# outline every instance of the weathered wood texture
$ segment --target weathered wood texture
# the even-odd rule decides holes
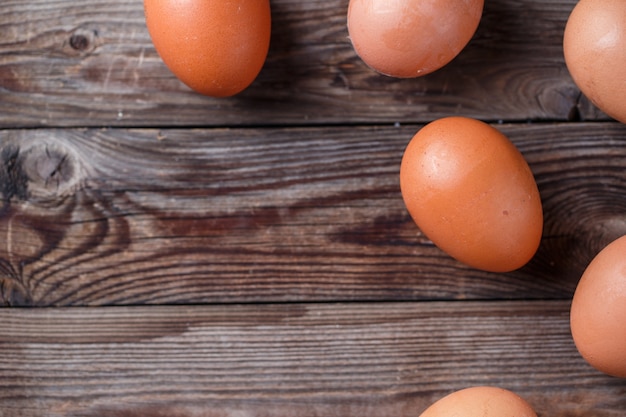
[[[566,19],[577,0],[488,0],[479,29],[467,48],[446,68],[416,80],[397,80],[376,74],[357,58],[346,35],[347,0],[271,0],[273,25],[271,50],[258,80],[240,96],[215,100],[192,93],[165,68],[149,40],[140,0],[2,0],[0,8],[0,305],[38,308],[0,308],[0,417],[397,416],[415,416],[434,400],[454,390],[481,383],[512,389],[527,399],[542,417],[623,417],[626,409],[626,382],[592,370],[575,351],[568,327],[569,301],[584,267],[603,246],[626,231],[626,126],[610,121],[581,95],[565,68],[561,42]],[[544,236],[537,255],[526,267],[509,274],[484,273],[461,265],[438,250],[411,222],[399,193],[398,172],[403,149],[422,122],[457,114],[494,122],[512,139],[528,160],[538,182],[545,212]]]
[[[613,123],[566,123],[497,125],[523,151],[537,179],[544,206],[545,226],[543,241],[535,258],[523,269],[509,274],[484,273],[466,267],[447,257],[422,236],[406,212],[399,190],[398,173],[402,151],[419,126],[252,129],[146,129],[24,130],[0,132],[0,180],[3,202],[0,214],[0,294],[3,303],[13,305],[77,305],[232,302],[532,298],[569,298],[587,262],[607,243],[626,232],[626,126]]]
[[[464,51],[444,69],[419,79],[399,80],[375,74],[357,57],[350,43],[346,26],[347,0],[272,0],[273,28],[270,51],[265,67],[254,84],[240,96],[228,99],[211,99],[197,95],[181,84],[166,68],[154,50],[145,26],[141,0],[89,0],[78,2],[67,0],[25,1],[4,0],[0,9],[0,127],[42,126],[84,126],[227,125],[425,122],[441,116],[460,114],[493,121],[597,119],[606,117],[586,101],[573,83],[565,66],[562,51],[563,26],[576,0],[488,0],[477,33]]]
[[[451,391],[475,385],[494,385],[513,390],[527,400],[542,417],[622,417],[626,406],[626,382],[594,371],[580,358],[569,336],[568,302],[458,302],[303,305],[138,307],[94,309],[0,309],[3,333],[0,345],[0,404],[9,405],[0,410],[1,417],[41,417],[75,417],[310,416],[416,416],[432,402]]]

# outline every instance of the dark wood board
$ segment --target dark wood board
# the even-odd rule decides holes
[[[2,302],[13,305],[94,305],[115,304],[449,299],[569,298],[586,265],[604,245],[626,232],[626,127],[617,123],[495,125],[512,139],[526,157],[537,180],[544,206],[545,226],[542,244],[535,258],[523,269],[509,274],[481,273],[450,259],[421,234],[408,215],[399,190],[398,172],[403,149],[419,126],[232,129],[155,129],[17,130],[0,132],[0,150],[5,168],[0,179],[5,202],[0,217],[0,235],[7,237],[0,248]]]
[[[566,20],[577,0],[486,0],[483,18],[473,40],[449,66],[422,78],[401,81],[374,73],[354,54],[346,28],[347,0],[271,0],[273,26],[269,59],[252,87],[234,98],[214,99],[197,95],[178,81],[159,59],[146,30],[141,0],[2,0],[0,8],[0,417],[413,416],[448,392],[474,385],[495,385],[515,391],[529,401],[541,417],[623,417],[626,412],[626,381],[594,371],[577,353],[569,331],[568,308],[579,277],[593,256],[614,238],[626,234],[626,128],[595,108],[573,83],[563,60],[562,38]],[[526,157],[537,180],[544,208],[545,230],[539,251],[525,268],[506,274],[479,272],[450,259],[421,234],[404,208],[399,189],[399,165],[404,147],[423,123],[454,114],[487,120],[508,135]]]
[[[526,399],[541,417],[621,417],[626,407],[626,381],[596,372],[580,358],[569,336],[568,301],[520,301],[512,302],[441,302],[421,303],[311,304],[145,307],[0,310],[3,333],[0,343],[0,416],[19,417],[55,417],[80,417],[313,416],[416,416],[432,402],[455,389],[479,385],[493,385],[509,389]]]
[[[177,80],[159,59],[146,30],[141,0],[88,0],[84,1],[55,0],[51,1],[4,1],[0,9],[0,127],[46,126],[152,126],[156,125],[201,126],[423,122],[447,115],[458,114],[494,121],[597,119],[606,117],[586,101],[571,80],[563,60],[562,41],[564,26],[576,0],[489,0],[485,2],[484,16],[472,41],[450,65],[428,76],[410,80],[399,80],[379,75],[368,68],[356,55],[348,37],[346,22],[348,0],[271,0],[273,27],[270,52],[263,70],[254,84],[242,94],[230,99],[211,99],[195,94]]]

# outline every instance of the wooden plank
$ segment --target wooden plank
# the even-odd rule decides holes
[[[526,267],[507,275],[479,272],[451,260],[420,233],[405,211],[399,190],[398,175],[401,153],[418,126],[341,127],[254,129],[146,129],[16,130],[0,131],[0,189],[3,198],[0,227],[0,297],[1,303],[13,305],[74,305],[371,300],[569,298],[584,268],[594,255],[611,240],[626,233],[626,126],[617,123],[514,124],[497,126],[522,150],[535,174],[544,205],[545,219],[544,237],[537,255]]]
[[[375,74],[357,57],[349,41],[346,25],[347,0],[272,0],[273,28],[270,52],[265,66],[256,82],[240,96],[228,99],[210,99],[191,92],[168,71],[154,50],[145,26],[141,0],[86,0],[79,3],[70,0],[22,1],[4,0],[0,6],[0,127],[67,126],[196,126],[422,122],[446,115],[461,114],[493,121],[596,119],[606,117],[586,101],[572,81],[564,64],[562,49],[562,32],[575,0],[495,0],[486,2],[483,19],[473,40],[454,62],[436,73],[415,80],[398,80]]]
[[[143,307],[48,309],[0,309],[3,330],[0,342],[0,416],[47,417],[212,416],[250,415],[259,416],[344,416],[417,415],[432,402],[450,391],[476,385],[495,385],[515,391],[529,401],[540,416],[568,417],[572,416],[621,417],[626,407],[626,380],[609,377],[590,368],[577,353],[569,333],[567,301],[516,302],[454,302],[358,304]]]

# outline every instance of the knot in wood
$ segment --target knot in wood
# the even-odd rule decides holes
[[[5,204],[14,201],[28,201],[37,205],[56,206],[62,204],[66,197],[74,194],[81,183],[84,172],[80,159],[72,147],[66,146],[50,138],[45,138],[43,134],[18,134],[13,137],[7,137],[4,143],[0,142],[0,192]]]
[[[29,194],[34,197],[57,198],[65,196],[73,187],[77,181],[77,177],[76,160],[72,153],[67,149],[49,144],[43,144],[40,146],[36,145],[25,151],[21,159],[22,163],[22,171],[26,174],[28,181]]]
[[[84,51],[88,48],[89,44],[89,39],[83,35],[79,34],[73,34],[70,38],[69,42],[71,47],[76,50],[83,51]]]
[[[92,52],[96,47],[96,41],[98,34],[97,30],[81,28],[76,28],[71,34],[68,43],[71,49],[76,52],[82,54]]]

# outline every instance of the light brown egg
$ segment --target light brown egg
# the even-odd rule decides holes
[[[422,413],[419,417],[537,417],[536,413],[526,401],[516,394],[508,390],[496,387],[482,386],[477,386],[463,389],[452,393],[442,398],[433,404]]]
[[[269,49],[271,30],[271,14],[269,0],[243,0],[235,1],[213,0],[144,0],[144,7],[146,24],[154,46],[165,64],[180,80],[196,92],[213,97],[228,97],[239,93],[248,87],[256,78],[263,66]]]
[[[578,284],[572,302],[570,314],[570,322],[573,339],[580,353],[587,362],[597,369],[607,374],[619,377],[626,378],[626,235],[609,244],[598,254],[587,267]]]
[[[410,78],[426,75],[444,66],[454,59],[468,43],[478,27],[482,14],[484,0],[349,0],[347,22],[350,39],[357,54],[369,66],[380,73],[399,78]]]
[[[410,141],[402,157],[400,169],[400,186],[403,199],[408,211],[420,230],[442,250],[457,260],[475,268],[495,272],[508,272],[522,267],[534,256],[540,244],[543,230],[543,212],[541,198],[534,176],[523,155],[507,137],[491,125],[475,119],[455,116],[438,119],[421,128]]]
[[[565,29],[563,43],[564,54],[567,67],[574,81],[587,98],[607,114],[619,121],[626,123],[626,54],[626,0],[581,0],[574,8],[569,18]]]

